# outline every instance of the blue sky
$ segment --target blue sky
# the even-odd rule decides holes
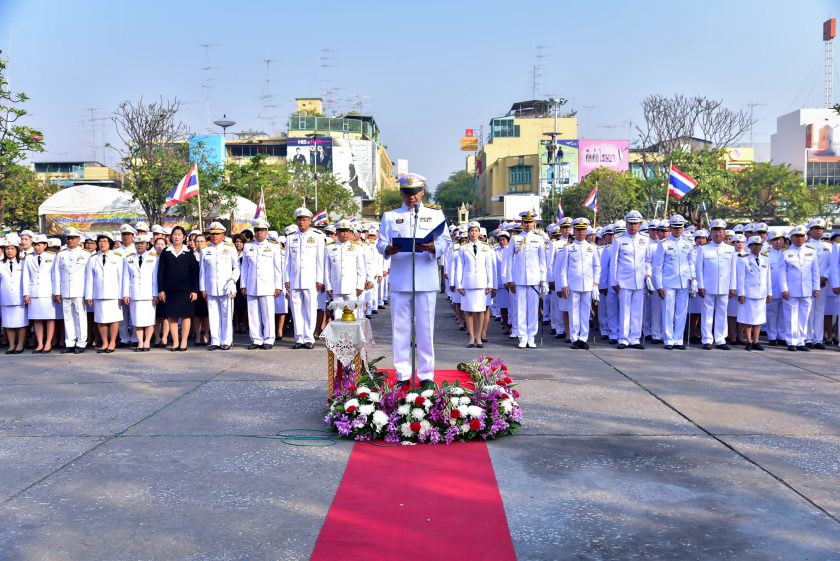
[[[513,102],[532,98],[532,69],[543,52],[539,97],[563,96],[579,111],[582,138],[627,138],[628,122],[640,119],[639,101],[650,93],[702,95],[723,99],[730,108],[745,108],[755,102],[755,141],[768,141],[778,116],[800,107],[823,104],[823,47],[820,22],[837,14],[840,0],[675,2],[671,1],[532,2],[414,2],[335,1],[307,2],[151,0],[0,0],[0,46],[9,57],[12,88],[29,94],[30,124],[44,130],[49,152],[36,159],[92,158],[113,162],[113,155],[105,156],[104,143],[118,140],[107,117],[123,99],[180,98],[184,103],[181,118],[199,133],[207,130],[206,96],[209,100],[211,121],[226,115],[238,123],[232,130],[268,129],[268,122],[260,117],[266,74],[264,59],[280,59],[271,64],[271,94],[276,96],[278,128],[283,130],[295,96],[318,96],[332,88],[337,108],[348,109],[361,102],[366,113],[375,115],[392,159],[408,158],[411,171],[426,175],[433,186],[464,165],[464,155],[457,147],[464,128],[476,128],[505,113]],[[204,43],[218,45],[209,48],[210,89],[203,88]]]

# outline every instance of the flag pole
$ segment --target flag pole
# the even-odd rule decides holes
[[[204,229],[203,228],[203,221],[202,214],[201,199],[200,186],[199,186],[197,195],[198,199],[198,212],[199,230],[203,233]],[[196,178],[197,176],[197,163],[193,163],[196,167]]]
[[[665,202],[664,213],[663,218],[667,219],[668,217],[669,196],[670,194],[670,178],[667,184],[666,182],[666,197]],[[670,167],[669,165],[669,179],[670,177]]]

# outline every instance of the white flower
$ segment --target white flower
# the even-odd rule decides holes
[[[421,420],[425,418],[425,413],[422,408],[417,408],[412,411],[411,416],[417,420]]]
[[[344,407],[345,411],[351,407],[355,407],[358,408],[359,404],[358,400],[354,398],[355,399],[350,399],[345,402]]]
[[[371,393],[369,388],[365,386],[360,386],[362,387],[357,387],[356,394],[359,395],[363,393],[364,393],[370,394]]]
[[[403,423],[400,428],[401,432],[404,437],[412,437],[414,433],[412,431],[409,423]]]
[[[375,426],[380,429],[388,423],[389,419],[388,415],[384,411],[378,410],[373,413],[372,421]]]
[[[421,392],[422,396],[428,400],[430,398],[434,395],[434,390],[430,389],[428,389]]]
[[[416,399],[419,395],[415,393],[408,393],[405,398],[405,401],[413,404]]]
[[[481,406],[472,405],[467,407],[468,415],[474,418],[479,418],[484,415],[484,410]]]
[[[419,423],[421,423],[421,428],[420,433],[426,433],[431,427],[431,422],[430,424],[427,420],[423,420]]]
[[[463,395],[464,393],[464,389],[458,386],[451,386],[449,390],[452,395]]]
[[[402,416],[406,416],[409,413],[410,409],[410,405],[408,404],[404,404],[400,406],[399,406],[397,410],[398,414]]]
[[[458,397],[452,397],[451,399],[450,397],[450,401],[452,405],[452,406],[457,407],[459,406],[460,402]]]
[[[460,404],[463,405],[469,405],[470,403],[470,398],[466,396],[460,398]]]
[[[470,428],[469,423],[464,423],[460,428],[461,432],[466,433],[470,431]]]
[[[461,406],[457,407],[457,409],[460,413],[461,414],[461,418],[463,418],[469,415],[469,408],[466,406]]]
[[[376,392],[371,392],[368,397],[368,399],[372,402],[377,403],[380,401],[381,397],[380,393]]]
[[[513,406],[512,400],[508,399],[500,401],[500,407],[504,413],[508,414],[512,410]]]
[[[375,410],[375,406],[372,404],[364,404],[359,407],[359,410],[360,414],[365,415],[365,416],[373,414]]]

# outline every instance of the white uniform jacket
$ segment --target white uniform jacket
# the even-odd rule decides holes
[[[89,300],[112,300],[119,299],[122,295],[122,283],[124,268],[124,258],[112,250],[104,254],[98,252],[93,254],[88,261],[86,269],[84,299]]]
[[[612,245],[610,268],[610,286],[617,286],[621,289],[640,290],[645,288],[644,278],[651,275],[651,246],[649,238],[638,234],[631,236],[626,233],[615,238]]]
[[[332,291],[333,295],[343,294],[350,295],[355,299],[357,290],[364,290],[366,279],[365,254],[367,250],[363,245],[354,241],[336,242],[327,246],[325,250],[326,254],[324,260],[324,282],[325,290]]]
[[[235,293],[237,281],[240,275],[239,258],[235,246],[226,242],[218,244],[211,244],[202,249],[200,257],[199,290],[206,292],[207,296],[218,297]]]
[[[0,305],[5,306],[19,306],[23,304],[23,262],[17,259],[13,261],[0,261]]]
[[[768,257],[762,254],[757,257],[751,253],[744,256],[739,257],[736,268],[737,274],[737,296],[743,296],[748,299],[761,299],[765,298],[772,293],[772,274]]]
[[[49,298],[53,295],[52,284],[52,268],[56,259],[56,254],[49,253],[45,251],[38,255],[31,255],[23,260],[23,295],[35,298]]]
[[[575,240],[566,246],[564,250],[557,254],[554,265],[555,290],[560,290],[567,287],[574,292],[589,292],[593,290],[597,290],[601,275],[601,261],[599,253],[595,245],[587,241],[579,242]]]
[[[456,289],[496,289],[495,266],[495,252],[490,246],[480,241],[475,244],[469,242],[458,251],[457,275],[455,281]]]
[[[276,290],[284,290],[285,274],[280,246],[267,240],[261,242],[253,241],[245,245],[242,253],[240,287],[245,288],[248,296],[274,296]]]
[[[820,290],[819,267],[816,251],[804,245],[799,248],[792,246],[784,252],[784,270],[779,279],[781,292],[788,292],[790,297],[810,297],[815,290]]]
[[[728,294],[730,290],[735,290],[737,283],[736,272],[737,254],[734,247],[725,243],[710,242],[698,249],[696,260],[696,276],[699,289],[704,289],[709,295],[721,295]]]
[[[654,289],[689,289],[690,280],[694,278],[696,270],[694,246],[693,241],[685,237],[675,238],[671,234],[657,245],[652,257],[652,272]]]
[[[128,297],[133,301],[142,301],[151,300],[158,295],[157,278],[157,255],[152,251],[147,250],[142,255],[136,252],[129,255],[124,259],[124,264],[122,294],[123,298]]]
[[[85,288],[86,267],[91,255],[79,246],[74,249],[65,248],[57,253],[53,264],[52,275],[52,285],[53,295],[59,295],[63,298],[80,298],[84,296]]]
[[[545,244],[543,238],[534,232],[522,232],[512,237],[510,242],[505,251],[503,278],[506,283],[510,282],[518,286],[535,286],[546,282],[547,272],[545,249]]]
[[[310,229],[305,233],[295,232],[287,236],[285,256],[286,266],[285,282],[289,283],[291,290],[300,289],[316,289],[316,283],[322,283],[324,272],[323,264],[325,241],[323,236]]]

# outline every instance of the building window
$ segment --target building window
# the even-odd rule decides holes
[[[505,118],[493,119],[491,125],[491,137],[495,138],[516,137],[520,137],[520,126],[514,124],[514,120],[511,116],[510,118]]]
[[[808,185],[815,185],[822,184],[835,185],[840,184],[840,162],[808,162],[806,170]]]
[[[516,185],[526,185],[530,186],[531,182],[531,166],[517,165],[509,168],[509,183],[512,187]]]
[[[287,146],[274,144],[231,144],[227,146],[227,152],[230,157],[252,157],[258,154],[262,154],[267,156],[280,157],[285,157],[287,152]]]

